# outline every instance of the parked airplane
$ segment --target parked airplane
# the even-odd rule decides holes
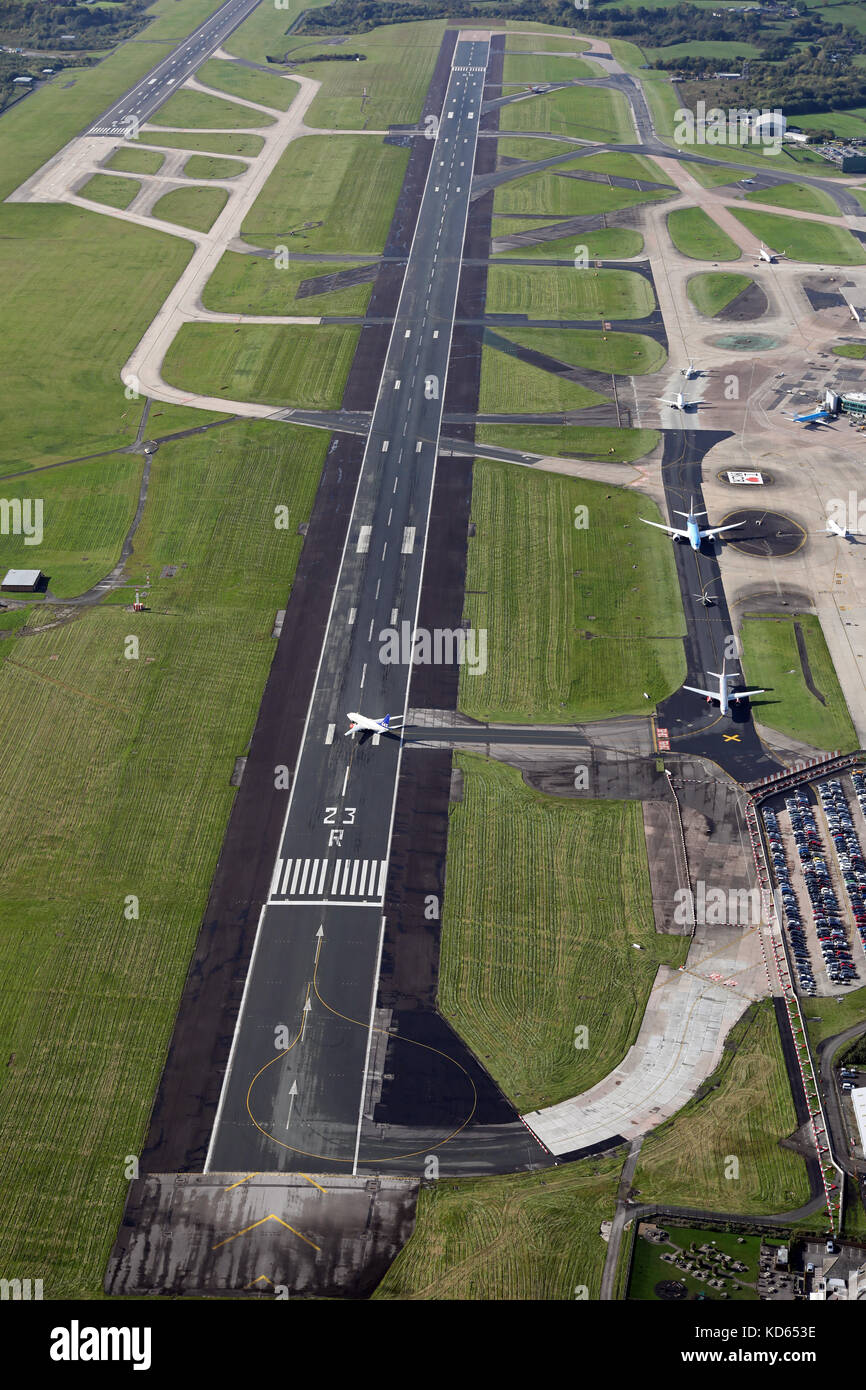
[[[690,403],[685,400],[682,392],[677,392],[675,399],[671,400],[664,398],[659,398],[660,402],[672,408],[682,411],[686,411],[689,407]]]
[[[387,733],[395,730],[395,725],[392,721],[392,717],[389,713],[379,719],[371,718],[357,712],[349,712],[348,717],[350,724],[349,730],[345,731],[345,736],[354,736],[355,731],[368,732],[375,734]]]
[[[739,522],[720,527],[714,527],[703,530],[699,526],[697,517],[707,515],[706,511],[695,512],[692,499],[690,499],[690,509],[688,513],[677,511],[673,514],[687,517],[686,529],[677,528],[654,522],[644,518],[639,519],[667,532],[677,541],[688,540],[694,552],[700,550],[703,539],[714,540],[716,536],[722,532],[742,526],[744,522]]]
[[[834,413],[826,407],[821,407],[813,411],[785,417],[796,423],[812,424],[817,423],[827,423],[835,418]]]
[[[711,691],[686,685],[682,689],[705,696],[708,703],[718,700],[721,714],[725,715],[729,713],[731,701],[738,701],[764,692],[764,689],[747,690],[731,693],[728,684],[731,677],[726,671],[726,661],[723,660],[723,673],[706,672],[718,679],[719,683],[718,691]]]
[[[862,535],[864,532],[854,531],[841,525],[833,519],[828,517],[826,534],[835,536],[852,541],[858,536]]]

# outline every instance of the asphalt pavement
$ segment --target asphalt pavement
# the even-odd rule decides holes
[[[412,667],[402,634],[416,624],[427,534],[488,46],[487,42],[458,42],[370,429],[350,522],[268,897],[262,912],[205,1170],[309,1168],[355,1171],[369,1164],[398,1161],[393,1138],[365,1122],[377,1101],[377,1055],[385,1035],[374,1017],[385,930],[384,905],[403,746],[399,737],[346,737],[349,713],[405,715]],[[433,1097],[409,1142],[425,1151],[455,1134],[473,1118],[478,1085],[462,1063],[417,1037],[405,1045],[426,1050]],[[383,632],[398,633],[397,661],[389,662]]]

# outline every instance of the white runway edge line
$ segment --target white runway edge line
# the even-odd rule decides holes
[[[233,1037],[216,1113],[203,1169],[204,1174],[209,1172],[213,1146],[215,1141],[222,1115],[227,1089],[226,1084],[232,1069],[239,1031],[236,1025]],[[260,911],[254,943],[239,1009],[238,1020],[242,1017],[252,976],[259,944],[262,925],[266,911],[266,904],[263,904]]]
[[[366,1092],[375,1008],[377,998],[386,919],[384,914],[381,919],[375,975],[371,992],[369,1023],[361,1090],[359,1104],[359,1110],[353,1160],[352,1177],[357,1176],[357,1171],[361,1131],[363,1120],[363,1109]]]
[[[333,587],[330,608],[304,725],[296,766],[300,763],[306,743],[322,667],[329,638],[342,575],[344,569],[360,487],[366,470],[372,437],[368,435],[354,494],[351,513],[343,544],[337,578]],[[223,1081],[219,1102],[203,1171],[208,1172],[213,1148],[231,1075],[235,1051],[265,915],[264,904],[260,916],[241,1003],[235,1025],[229,1059]],[[384,388],[384,380],[405,293],[408,271],[422,219],[421,212],[431,184],[433,164],[431,160],[407,260],[399,299],[380,378],[377,402]],[[420,578],[413,625],[413,633],[417,626],[426,557],[427,544],[444,404],[440,404],[433,458],[433,468],[424,533]],[[389,862],[403,749],[402,739],[398,747],[397,765],[387,843],[386,870]],[[455,283],[455,296],[449,323],[449,343],[440,402],[444,403],[445,390],[450,362],[450,351],[453,334],[457,287]],[[284,839],[297,781],[294,776],[280,837],[280,849]],[[460,248],[461,260],[469,212],[469,202],[467,197]],[[410,667],[407,677],[403,714],[405,719],[409,704]],[[377,995],[381,961],[380,956],[373,987],[373,1002]],[[473,127],[473,159],[477,141],[477,127]],[[387,450],[389,441],[384,441],[382,452]],[[421,327],[426,326],[427,318],[424,314]],[[360,1136],[360,1118],[355,1152]],[[453,66],[449,86],[454,77]],[[486,56],[483,71],[487,68]],[[489,56],[489,43],[486,47]]]

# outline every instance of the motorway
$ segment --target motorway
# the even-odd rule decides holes
[[[439,1100],[405,1142],[405,1152],[371,1119],[384,1079],[385,1034],[374,1022],[385,926],[383,911],[403,747],[398,737],[346,738],[348,711],[406,716],[412,667],[403,651],[393,664],[381,658],[383,630],[417,622],[443,404],[488,48],[487,41],[458,41],[370,428],[277,857],[257,934],[205,1166],[206,1171],[290,1170],[304,1167],[349,1172],[436,1148],[472,1120],[476,1103],[475,1085],[462,1065],[440,1052],[424,1061]]]
[[[198,68],[251,13],[261,0],[228,0],[185,39],[138,83],[121,97],[81,134],[135,138],[139,129],[166,99],[190,77]]]

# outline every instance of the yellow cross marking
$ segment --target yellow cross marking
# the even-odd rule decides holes
[[[741,741],[739,735],[733,734],[735,735],[723,735],[723,739],[727,742],[734,741]]]

